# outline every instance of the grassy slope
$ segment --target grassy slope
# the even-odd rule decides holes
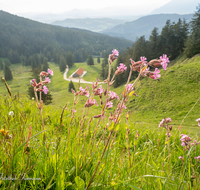
[[[174,125],[180,125],[183,119],[191,108],[194,106],[199,97],[200,63],[199,65],[200,57],[198,55],[188,60],[183,56],[172,62],[170,64],[166,71],[161,70],[161,78],[159,82],[148,78],[144,78],[137,83],[135,92],[140,96],[138,97],[131,97],[128,105],[128,109],[131,110],[131,118],[135,123],[145,122],[153,126],[157,126],[163,117],[171,117]],[[63,80],[63,75],[59,70],[55,64],[50,64],[50,68],[54,70],[54,75],[52,78],[52,83],[48,84],[53,96],[53,102],[51,105],[54,109],[56,108],[60,109],[62,107],[68,102],[71,107],[73,100],[73,95],[67,91],[69,82]],[[26,94],[30,78],[15,78],[18,77],[24,77],[29,76],[29,72],[30,68],[25,67],[20,67],[20,65],[12,65],[11,68],[13,70],[14,80],[9,82],[8,83],[13,93],[19,92],[23,94]],[[101,69],[101,65],[96,63],[96,58],[95,61],[95,65],[90,67],[85,63],[77,63],[69,70],[68,76],[78,68],[80,67],[88,71],[84,78],[86,81],[94,81],[99,77],[99,73]],[[200,105],[200,101],[199,101],[185,119],[182,125],[186,128],[190,127],[191,132],[199,131],[198,130],[197,122],[195,120],[200,117],[199,111]],[[2,81],[0,84],[0,90],[1,94],[6,94],[7,92]],[[124,87],[122,86],[113,90],[120,95]],[[94,106],[94,113],[98,113],[98,108]],[[78,104],[76,109],[82,109],[82,105]],[[76,89],[78,89],[78,84],[74,83]],[[86,84],[81,84],[82,87],[86,87]],[[84,104],[85,99],[80,102]],[[0,75],[2,75],[3,71],[0,71]]]
[[[200,78],[200,54],[190,59],[187,59],[183,56],[174,61],[170,63],[166,71],[161,70],[161,76],[160,81],[156,81],[148,78],[144,78],[138,82],[135,88],[135,93],[140,97],[131,97],[129,104],[128,109],[132,110],[132,119],[136,122],[145,122],[158,125],[162,118],[166,117],[171,117],[174,125],[180,125],[183,119],[185,121],[181,124],[192,131],[198,131],[199,129],[196,121],[195,120],[200,117],[200,101],[198,101],[194,108],[190,112],[185,119],[184,118],[190,110],[194,105],[200,96],[200,90],[199,86]],[[117,89],[118,93],[122,91],[122,87]]]

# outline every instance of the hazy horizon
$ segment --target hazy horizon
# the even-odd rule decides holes
[[[127,13],[128,14],[130,14],[134,15],[134,11],[136,14],[140,13],[142,14],[145,12],[149,12],[166,4],[167,3],[171,1],[169,0],[162,0],[164,1],[156,0],[150,0],[152,1],[144,0],[136,1],[124,0],[122,6],[122,2],[119,0],[109,0],[111,1],[103,0],[99,1],[85,0],[75,0],[70,2],[62,0],[52,1],[51,2],[46,0],[41,1],[37,0],[0,0],[0,10],[2,10],[8,12],[12,14],[28,14],[26,13],[33,14],[45,14],[49,13],[54,14],[60,14],[77,9],[82,10],[86,10],[101,11],[99,10],[105,11],[111,9],[111,10],[121,8],[122,10],[127,9]],[[128,11],[132,10],[133,12],[128,13]]]

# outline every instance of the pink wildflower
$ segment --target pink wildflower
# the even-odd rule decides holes
[[[189,148],[189,146],[191,139],[190,137],[184,134],[181,134],[181,139],[180,139],[182,143],[181,144],[182,147],[186,146],[186,148]]]
[[[200,126],[200,119],[199,117],[196,121],[198,122],[198,126]]]
[[[113,107],[113,103],[112,102],[108,102],[106,105],[107,108],[109,108]]]
[[[46,87],[44,84],[43,89],[44,94],[48,94],[46,93],[49,91],[47,87]]]
[[[133,90],[133,84],[127,84],[129,85],[125,85],[127,93],[128,92],[129,92]]]
[[[164,127],[165,119],[162,119],[162,120],[159,125],[159,127]]]
[[[94,105],[95,103],[98,107],[98,105],[95,99],[91,100],[93,99],[88,99],[85,105],[85,107],[90,107]]]
[[[53,75],[53,71],[49,69],[46,71],[50,74],[48,75]]]
[[[166,70],[168,63],[170,62],[169,59],[166,54],[163,54],[163,56],[160,56],[160,60],[162,61],[161,64],[164,70]]]
[[[113,53],[109,55],[109,64],[113,64],[111,63],[116,59],[118,58],[114,56],[118,56],[119,54],[118,50],[115,49],[111,52]]]
[[[184,157],[179,156],[178,158],[182,160],[183,162],[184,158]]]
[[[160,72],[158,68],[155,68],[155,70],[153,74],[154,74],[154,79],[157,79],[161,77],[160,73],[159,75]]]
[[[72,108],[72,112],[74,112],[74,113],[78,111],[73,109]]]
[[[200,156],[198,156],[196,157],[193,158],[197,160],[200,162]]]
[[[148,62],[145,60],[148,60],[144,57],[140,57],[140,59],[142,62],[142,63],[146,64]]]
[[[45,83],[50,83],[51,81],[49,77],[45,77]]]
[[[115,75],[117,75],[123,73],[123,71],[124,71],[128,68],[122,63],[118,64],[121,66],[117,67],[117,69],[115,73]]]
[[[113,49],[112,52],[114,56],[118,56],[119,54],[118,50],[117,49]]]
[[[171,118],[167,118],[165,119],[166,123],[168,123],[172,122]]]
[[[30,84],[34,87],[36,87],[37,86],[36,79],[32,79],[30,82]]]
[[[172,122],[171,118],[165,118],[167,119],[162,119],[162,120],[159,125],[159,127],[165,127],[165,124],[167,124],[171,122]],[[172,129],[172,126],[171,127]]]
[[[99,95],[100,96],[104,91],[101,85],[100,84],[99,88],[96,89],[94,93],[94,95]]]
[[[115,99],[116,97],[119,101],[119,98],[115,92],[111,91],[109,91],[109,101]]]
[[[89,91],[87,91],[87,86],[84,90],[81,86],[79,89],[81,90],[77,93],[83,96],[85,96],[89,98]]]

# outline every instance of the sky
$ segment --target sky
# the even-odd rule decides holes
[[[12,0],[0,0],[0,10],[2,10],[8,12],[12,14],[25,13],[60,13],[68,11],[75,9],[90,9],[95,10],[108,7],[121,7],[129,9],[132,8],[132,10],[141,10],[141,12],[148,11],[150,12],[155,9],[160,7],[169,2],[171,1],[169,0],[116,0],[64,0]]]

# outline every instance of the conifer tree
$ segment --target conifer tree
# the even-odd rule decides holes
[[[87,62],[87,64],[91,66],[92,65],[94,65],[93,55],[92,57],[91,53],[88,57]]]
[[[0,61],[0,69],[3,70],[3,64],[1,60]]]
[[[67,53],[66,60],[68,66],[71,67],[74,65],[74,57],[71,51]]]
[[[198,53],[200,53],[200,3],[197,7],[197,11],[195,13],[191,22],[191,33],[187,40],[185,44],[185,48],[184,53],[185,53],[187,57],[191,57]]]
[[[11,64],[11,63],[7,58],[4,63],[6,64],[4,65],[10,66]]]
[[[12,80],[13,78],[12,72],[11,71],[9,67],[9,65],[8,67],[5,63],[4,72],[4,77],[6,81]]]
[[[70,81],[68,89],[69,92],[73,92],[71,90],[73,89],[75,92],[75,88],[74,85],[72,81]]]
[[[66,68],[66,66],[67,64],[65,59],[63,55],[60,57],[59,66],[60,72],[64,72]]]
[[[100,57],[98,55],[97,59],[97,63],[100,63]]]
[[[42,69],[43,71],[47,71],[47,70],[49,67],[48,63],[47,58],[44,57],[43,60],[43,65]]]

